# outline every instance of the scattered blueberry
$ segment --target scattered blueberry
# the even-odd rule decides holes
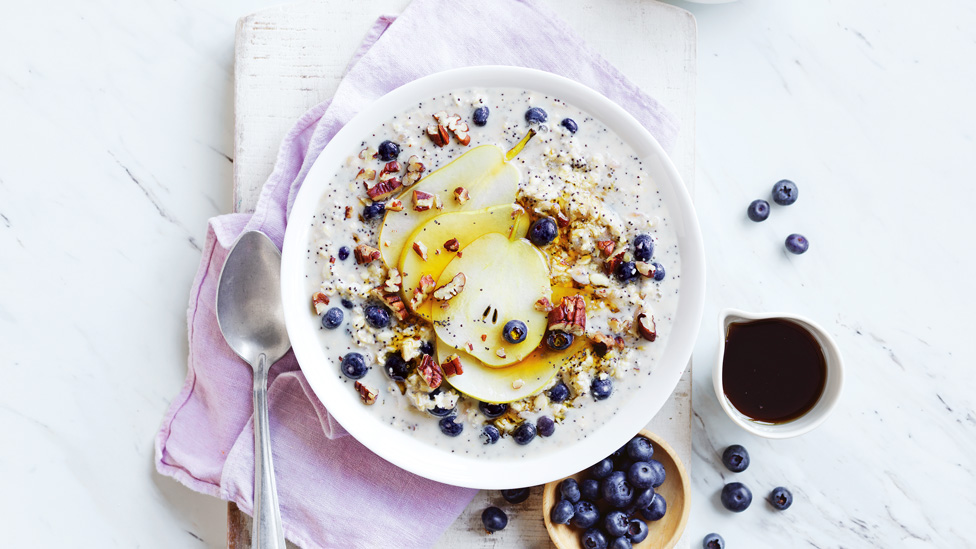
[[[564,402],[569,396],[569,390],[565,383],[559,380],[548,392],[548,398],[553,402]]]
[[[548,120],[548,116],[545,110],[537,107],[534,107],[527,110],[525,114],[525,119],[527,123],[534,124],[540,124],[544,123]]]
[[[493,444],[497,442],[500,438],[500,433],[498,429],[493,425],[487,425],[483,428],[481,437],[484,444]]]
[[[608,546],[608,549],[632,549],[633,546],[631,541],[628,537],[622,536],[613,539]]]
[[[747,210],[747,215],[752,221],[759,222],[766,220],[769,216],[770,212],[768,202],[762,199],[758,199],[751,202]]]
[[[323,327],[330,330],[336,328],[342,324],[344,317],[343,311],[337,307],[333,307],[326,311],[322,318],[322,323]]]
[[[561,351],[566,349],[571,346],[575,339],[573,334],[557,330],[547,332],[546,337],[546,345],[551,349],[557,351]]]
[[[434,352],[434,346],[433,342],[429,341],[423,341],[420,345],[420,351],[425,354],[433,356]]]
[[[549,217],[544,217],[535,221],[530,227],[528,235],[530,241],[535,245],[541,247],[547,245],[553,241],[558,234],[558,229],[555,220]]]
[[[525,323],[519,320],[510,320],[503,326],[503,337],[508,343],[515,344],[520,343],[526,339],[527,333],[527,327]]]
[[[635,436],[626,444],[626,452],[629,457],[636,461],[647,461],[653,456],[654,450],[653,446],[649,440],[642,436]]]
[[[457,437],[463,430],[463,424],[455,422],[457,416],[443,417],[439,422],[440,431],[446,435],[452,437]]]
[[[776,510],[786,510],[792,505],[793,499],[792,493],[786,487],[775,487],[769,495],[769,502]]]
[[[633,254],[636,261],[649,262],[653,255],[654,247],[653,238],[647,234],[639,234],[634,240],[634,250]]]
[[[530,494],[530,488],[526,487],[525,488],[507,489],[501,490],[501,494],[506,501],[512,504],[518,504],[527,500]]]
[[[479,402],[479,408],[484,415],[489,418],[492,419],[499,417],[505,413],[508,409],[508,404],[492,404],[494,403]]]
[[[497,507],[492,506],[485,509],[482,514],[482,522],[485,528],[490,532],[494,532],[502,530],[508,525],[508,518],[505,512]]]
[[[656,493],[650,504],[641,510],[642,516],[649,521],[655,521],[659,520],[665,516],[667,507],[665,498],[660,493]]]
[[[365,220],[370,221],[377,219],[383,216],[385,209],[385,203],[381,202],[374,202],[364,208],[363,212],[363,216]]]
[[[789,180],[785,179],[779,181],[773,186],[772,193],[773,200],[778,204],[785,206],[793,204],[798,199],[798,189],[795,183]]]
[[[635,544],[643,541],[648,536],[648,528],[645,522],[642,520],[634,518],[629,521],[629,524],[627,536]]]
[[[625,473],[621,471],[614,471],[607,477],[601,481],[601,493],[603,497],[611,507],[621,509],[628,506],[633,499],[634,493],[633,487],[626,479]]]
[[[724,539],[719,535],[715,533],[710,533],[704,537],[702,545],[703,549],[725,549],[725,544]]]
[[[562,498],[573,503],[579,502],[581,498],[580,488],[578,482],[572,478],[567,478],[560,482],[558,489]]]
[[[587,549],[607,549],[608,543],[605,534],[597,528],[591,528],[584,532],[581,538],[581,546]]]
[[[338,252],[338,256],[339,260],[343,261],[347,259],[349,257],[350,251],[348,247],[344,246],[343,246],[339,248]]]
[[[389,312],[385,307],[374,305],[370,305],[365,308],[365,317],[367,324],[375,328],[380,329],[387,327],[390,322],[390,316]]]
[[[622,282],[626,282],[632,280],[639,275],[639,273],[634,262],[626,261],[618,265],[615,273],[618,280]]]
[[[537,432],[535,425],[530,422],[526,421],[516,427],[513,433],[513,440],[520,445],[525,445],[530,443],[535,437]]]
[[[603,524],[605,532],[612,537],[617,537],[625,535],[628,529],[628,516],[625,512],[618,510],[614,510],[609,512],[605,515]]]
[[[809,241],[803,236],[795,233],[788,236],[785,241],[786,249],[791,253],[799,255],[805,253],[809,247]]]
[[[436,417],[445,417],[451,415],[455,412],[455,408],[451,408],[449,409],[438,406],[435,406],[427,411],[427,412]]]
[[[594,479],[586,479],[580,482],[580,493],[582,498],[591,501],[595,501],[601,498],[600,494],[599,481]]]
[[[368,369],[366,365],[365,360],[362,354],[352,352],[346,354],[342,359],[340,368],[343,374],[350,379],[359,379],[366,375]]]
[[[348,309],[352,309],[354,305],[353,302],[348,299],[341,299],[341,304],[344,308]]]
[[[631,504],[634,509],[644,509],[650,505],[656,493],[653,487],[650,486],[638,492]]]
[[[564,118],[560,123],[560,125],[567,129],[571,134],[575,134],[578,129],[578,125],[573,119],[569,118]]]
[[[666,478],[666,472],[664,467],[662,463],[653,459],[646,461],[651,468],[655,477],[652,485],[655,489],[660,486],[665,482]]]
[[[609,397],[613,390],[613,381],[609,378],[604,379],[595,379],[591,385],[591,391],[595,400],[603,400]]]
[[[665,278],[666,274],[665,268],[660,263],[654,262],[650,265],[655,269],[653,279],[656,281],[661,281]]]
[[[600,517],[600,513],[594,504],[585,500],[579,500],[574,507],[574,516],[572,520],[572,525],[578,528],[584,529],[592,526],[598,522]]]
[[[726,448],[722,455],[722,462],[729,471],[736,472],[743,472],[750,464],[750,457],[748,451],[741,445],[735,444]]]
[[[381,160],[385,162],[389,162],[396,159],[400,153],[400,146],[396,143],[390,140],[386,140],[381,142],[378,148],[378,154]]]
[[[553,419],[547,416],[542,416],[537,419],[536,426],[538,435],[542,437],[548,437],[554,435],[555,425]]]
[[[752,499],[752,494],[748,487],[741,483],[737,482],[733,482],[725,485],[722,490],[720,499],[723,506],[727,509],[734,512],[741,512],[747,509],[751,503]]]
[[[597,480],[601,480],[610,475],[613,471],[613,463],[610,457],[607,457],[590,467],[589,472],[591,477]]]
[[[652,487],[653,482],[657,479],[656,474],[648,462],[639,461],[632,464],[627,471],[627,478],[631,485],[636,488],[641,490]]]
[[[472,120],[475,126],[485,126],[487,122],[489,115],[489,108],[486,106],[482,106],[475,109],[472,116]]]
[[[550,512],[550,521],[556,524],[568,524],[575,514],[573,503],[565,500],[561,500],[553,506]]]
[[[392,353],[388,355],[384,365],[384,370],[390,379],[397,381],[405,381],[406,378],[409,372],[409,366],[407,362],[403,360],[401,356],[397,353]]]

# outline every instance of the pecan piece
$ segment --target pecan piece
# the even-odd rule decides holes
[[[319,315],[324,314],[326,308],[330,301],[328,296],[321,292],[316,292],[312,297],[312,305],[315,313]]]
[[[597,247],[605,257],[611,255],[615,247],[615,242],[612,240],[602,240],[595,243]]]
[[[655,276],[657,269],[653,263],[637,261],[635,262],[635,266],[640,275],[647,278],[652,278]]]
[[[564,228],[570,225],[570,221],[569,217],[565,215],[562,211],[557,211],[555,216],[557,223],[557,227]]]
[[[402,201],[398,199],[390,199],[385,205],[385,210],[390,211],[402,211],[404,207]]]
[[[457,187],[454,191],[454,196],[456,200],[459,204],[463,204],[468,201],[470,197],[469,193],[466,188],[462,187]]]
[[[412,245],[412,249],[420,256],[422,260],[426,262],[428,258],[428,250],[425,244],[419,241],[414,241]]]
[[[368,160],[375,159],[378,153],[377,150],[371,147],[367,147],[359,152],[358,157],[363,160]]]
[[[459,242],[456,238],[452,238],[452,239],[444,243],[444,248],[451,252],[457,252],[459,249]]]
[[[434,207],[435,201],[435,195],[423,191],[415,190],[412,192],[413,208],[416,211],[426,211]]]
[[[594,351],[599,357],[603,357],[610,349],[614,348],[622,350],[624,346],[624,342],[623,338],[610,336],[602,333],[598,333],[588,336],[593,346]]]
[[[420,180],[425,170],[424,164],[419,161],[419,157],[416,155],[412,155],[408,160],[406,173],[403,178],[403,182],[405,186],[410,186]]]
[[[364,244],[359,244],[354,250],[354,254],[356,258],[357,264],[367,264],[375,260],[380,258],[381,254],[380,250],[376,249]]]
[[[436,389],[440,386],[443,379],[443,376],[437,364],[434,360],[433,357],[427,354],[423,354],[419,366],[417,367],[417,371],[431,390]]]
[[[497,349],[495,354],[500,358],[506,358],[506,353],[504,349],[505,348],[501,348]]]
[[[402,185],[401,181],[396,177],[390,179],[378,181],[373,187],[367,189],[367,196],[374,201],[379,201],[389,196],[398,190]]]
[[[389,271],[387,280],[385,281],[383,290],[387,292],[396,292],[400,289],[402,282],[402,277],[397,269],[395,267]]]
[[[362,400],[365,405],[370,405],[374,404],[378,395],[377,391],[367,386],[359,381],[356,381],[354,385]]]
[[[585,332],[586,312],[585,310],[586,306],[585,301],[582,295],[578,294],[577,295],[564,297],[559,305],[550,311],[548,317],[548,330],[564,331],[575,336],[583,336]]]
[[[553,310],[554,306],[551,301],[547,298],[541,298],[535,302],[534,307],[535,311],[545,312],[547,313]]]
[[[419,286],[415,288],[410,302],[410,306],[414,311],[422,305],[434,290],[436,282],[431,275],[423,275],[419,282]]]
[[[448,301],[463,291],[466,280],[465,274],[459,272],[454,276],[450,282],[434,290],[433,295],[434,298],[442,301]]]
[[[449,377],[463,374],[462,364],[461,363],[458,354],[452,354],[447,358],[446,362],[441,365],[441,368],[445,377]]]
[[[426,134],[437,147],[445,147],[449,142],[450,136],[446,127],[437,123],[436,125],[429,125],[426,129]]]
[[[625,252],[625,248],[621,247],[606,259],[603,266],[605,272],[609,275],[613,275],[619,265],[623,260]]]
[[[643,309],[639,309],[635,316],[635,324],[640,335],[645,339],[651,342],[655,341],[657,336],[656,331],[656,323],[652,314],[649,314],[643,311]]]
[[[346,206],[344,210],[344,214],[346,220],[352,218],[353,210],[354,209],[350,206]]]
[[[376,175],[376,170],[372,169],[360,169],[360,170],[355,178],[355,182],[363,182],[364,184],[368,181],[374,180]]]
[[[375,288],[372,292],[391,312],[399,321],[405,320],[409,314],[404,303],[398,294],[384,291],[384,288]]]

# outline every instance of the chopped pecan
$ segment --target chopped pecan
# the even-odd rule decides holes
[[[398,174],[402,168],[399,162],[394,160],[385,164],[380,173],[381,179],[384,174]]]
[[[567,332],[577,336],[582,336],[585,332],[586,312],[585,310],[586,306],[585,301],[582,295],[578,294],[577,295],[564,297],[559,305],[550,311],[548,317],[548,329]]]
[[[359,381],[356,381],[354,385],[364,404],[369,405],[374,404],[378,395],[377,391],[367,386]]]
[[[557,223],[558,227],[563,228],[569,226],[570,222],[569,217],[565,215],[562,211],[557,211],[555,216]]]
[[[433,295],[434,298],[442,301],[446,301],[451,299],[463,291],[466,280],[465,274],[459,272],[454,276],[450,282],[434,290]]]
[[[442,201],[439,195],[435,194],[434,197],[434,207],[439,210],[442,210],[444,206]]]
[[[360,244],[353,250],[358,264],[367,264],[375,260],[380,258],[381,254],[380,250],[376,249],[364,244]]]
[[[389,292],[396,292],[400,289],[402,282],[402,278],[397,268],[394,268],[389,271],[387,279],[384,284],[384,291]]]
[[[314,310],[316,314],[320,315],[325,313],[326,308],[330,301],[328,296],[321,292],[316,292],[312,297],[312,305]]]
[[[620,263],[623,261],[626,250],[622,247],[609,256],[605,261],[603,266],[605,272],[609,275],[613,275]]]
[[[392,199],[387,201],[384,209],[388,211],[402,211],[404,207],[402,201],[398,199]]]
[[[379,201],[389,196],[398,190],[402,185],[401,181],[395,177],[390,179],[378,181],[373,187],[367,189],[367,194],[372,201]]]
[[[427,385],[431,390],[436,389],[440,386],[443,379],[441,371],[431,355],[423,354],[417,370]]]
[[[353,210],[354,209],[350,206],[346,206],[344,212],[345,219],[349,219],[352,218]]]
[[[360,169],[360,170],[355,178],[355,182],[363,182],[364,184],[368,181],[374,180],[376,176],[376,170],[372,169],[365,169]]]
[[[487,338],[487,334],[481,334],[481,341],[484,342],[485,342]]]
[[[610,256],[613,252],[616,243],[612,240],[602,240],[596,242],[596,246],[602,253],[605,257]]]
[[[454,196],[456,200],[459,204],[463,204],[468,201],[470,197],[469,193],[466,188],[462,187],[457,187],[454,191]]]
[[[435,197],[433,194],[417,190],[412,191],[413,207],[414,211],[426,211],[434,207]]]
[[[449,143],[450,137],[447,128],[439,124],[434,125],[429,125],[426,129],[426,134],[437,147],[444,147]]]
[[[643,309],[639,309],[635,316],[635,324],[640,335],[645,339],[651,342],[655,341],[657,336],[656,331],[656,323],[652,314],[646,313]]]
[[[506,358],[506,353],[504,349],[505,348],[500,348],[498,349],[497,349],[495,354],[499,357],[502,358]]]
[[[657,269],[653,263],[639,261],[635,262],[635,266],[640,275],[647,278],[652,278],[655,276]]]
[[[451,354],[441,366],[441,368],[445,377],[449,377],[463,374],[462,364],[461,364],[458,354]]]
[[[419,282],[419,286],[415,288],[410,303],[411,308],[415,310],[418,309],[434,290],[436,282],[431,275],[423,275]]]
[[[367,147],[359,152],[358,156],[360,159],[367,160],[375,159],[377,155],[377,150],[371,147]]]
[[[456,238],[452,238],[452,239],[444,243],[444,248],[451,252],[457,252],[459,249],[459,242]]]
[[[554,307],[551,301],[547,298],[541,298],[535,302],[534,307],[536,311],[544,312],[549,313]]]
[[[601,333],[595,333],[595,334],[588,336],[593,346],[594,351],[598,356],[602,357],[612,348],[616,348],[622,350],[624,346],[624,340],[621,338],[617,338]]]
[[[398,294],[396,293],[384,291],[384,288],[377,288],[372,291],[374,296],[378,297],[381,301],[391,312],[398,320],[402,321],[406,319],[409,313],[406,309],[406,306]]]
[[[424,164],[419,161],[419,157],[416,155],[412,155],[408,160],[406,173],[403,178],[403,182],[405,186],[410,186],[420,180],[425,170]]]

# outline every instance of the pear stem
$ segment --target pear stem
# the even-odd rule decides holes
[[[522,138],[522,140],[506,153],[505,158],[506,161],[510,161],[514,158],[521,152],[528,142],[537,132],[533,129],[529,129],[529,130],[526,136]]]

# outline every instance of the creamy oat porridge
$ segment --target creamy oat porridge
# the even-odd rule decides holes
[[[336,376],[384,421],[446,450],[472,455],[537,453],[576,441],[596,429],[644,384],[655,382],[654,369],[672,324],[681,279],[677,237],[660,193],[629,146],[599,121],[554,97],[515,88],[465,89],[422,101],[363,137],[320,200],[308,252],[307,289],[322,345],[328,350]]]

